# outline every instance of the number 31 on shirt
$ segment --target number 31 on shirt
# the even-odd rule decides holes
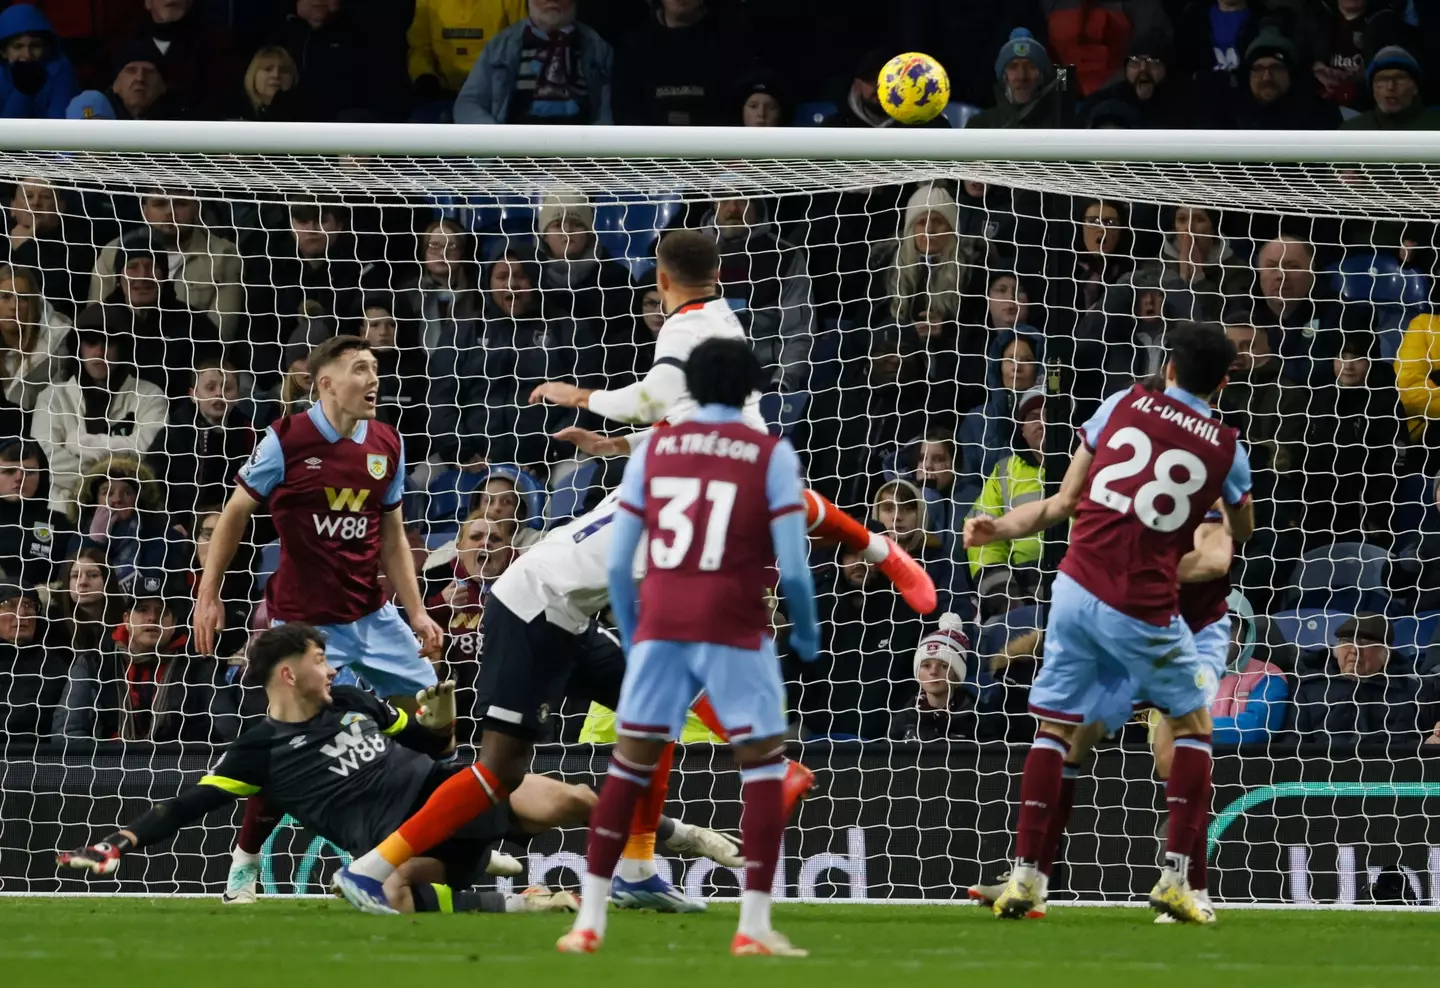
[[[649,477],[648,497],[664,502],[656,517],[659,528],[670,535],[669,543],[658,534],[651,538],[649,555],[652,566],[660,570],[676,569],[684,561],[694,541],[695,529],[689,510],[701,496],[702,482],[697,477]],[[701,571],[710,572],[718,570],[722,564],[728,533],[728,528],[737,492],[737,485],[731,481],[712,480],[704,484],[704,496],[709,505],[698,567]]]

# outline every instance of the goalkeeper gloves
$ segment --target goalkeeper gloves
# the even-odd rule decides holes
[[[455,693],[456,684],[452,679],[420,690],[415,694],[418,705],[416,718],[421,725],[432,730],[441,731],[450,727],[456,718]]]
[[[62,868],[88,871],[97,876],[105,876],[113,874],[119,867],[122,855],[132,848],[132,842],[122,834],[116,833],[105,840],[77,850],[58,853],[57,858],[57,865]]]

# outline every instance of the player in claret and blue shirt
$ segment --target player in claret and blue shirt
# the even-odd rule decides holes
[[[604,935],[606,900],[637,801],[648,789],[660,755],[682,729],[691,701],[702,689],[708,694],[740,765],[743,783],[742,850],[746,869],[739,930],[731,943],[734,955],[805,956],[770,926],[770,899],[783,829],[785,695],[766,598],[776,557],[793,627],[791,645],[804,661],[816,657],[819,633],[812,576],[808,567],[803,490],[798,457],[788,442],[746,423],[742,408],[763,377],[759,362],[744,339],[711,338],[695,347],[685,365],[686,385],[698,408],[685,422],[655,430],[626,466],[609,558],[610,600],[628,657],[617,713],[617,743],[590,829],[580,917],[556,946],[563,953],[592,953],[599,947]],[[633,568],[641,541],[647,569],[637,596]]]
[[[1235,350],[1218,326],[1186,323],[1173,329],[1163,393],[1139,384],[1108,399],[1082,429],[1083,442],[1055,496],[1020,507],[1000,518],[974,517],[964,523],[967,548],[1027,536],[1074,517],[1069,548],[1055,580],[1045,638],[1045,661],[1031,691],[1030,710],[1041,721],[1022,776],[1016,864],[993,909],[1004,918],[1025,917],[1044,898],[1044,881],[1037,869],[1062,791],[1063,761],[1085,723],[1129,717],[1130,700],[1147,699],[1163,712],[1176,742],[1166,796],[1169,809],[1165,867],[1149,898],[1153,908],[1184,923],[1209,921],[1186,878],[1190,857],[1209,809],[1211,768],[1209,703],[1213,678],[1199,658],[1194,637],[1179,613],[1179,562],[1194,547],[1194,533],[1218,498],[1225,524],[1235,542],[1246,540],[1253,530],[1249,460],[1235,430],[1214,418],[1207,398],[1224,384]]]
[[[425,654],[439,653],[443,633],[424,608],[400,509],[406,473],[401,440],[393,428],[375,419],[379,385],[377,361],[367,342],[355,336],[337,336],[315,347],[307,366],[320,400],[307,411],[282,417],[269,428],[241,471],[215,531],[197,595],[195,626],[198,648],[211,655],[224,613],[218,589],[253,513],[266,501],[280,538],[280,564],[264,590],[269,617],[275,623],[302,622],[322,629],[329,659],[335,667],[348,667],[392,704],[413,709],[415,692],[436,684],[437,676]],[[258,796],[248,801],[225,901],[253,901],[260,845],[274,820]],[[409,621],[388,601],[380,580],[381,564]]]

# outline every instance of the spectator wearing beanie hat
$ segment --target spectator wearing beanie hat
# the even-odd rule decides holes
[[[996,106],[981,112],[971,119],[967,126],[973,128],[1039,128],[1057,126],[1059,106],[1057,93],[1050,87],[1055,75],[1053,66],[1044,46],[1025,28],[1016,28],[999,51],[995,60]]]
[[[122,46],[115,60],[115,78],[108,96],[117,119],[127,120],[148,119],[178,119],[182,116],[174,98],[170,96],[166,80],[153,44],[147,40],[134,40]]]
[[[938,628],[921,640],[913,656],[913,674],[918,686],[914,701],[910,707],[897,712],[891,720],[889,736],[892,740],[917,741],[952,740],[975,740],[977,724],[974,695],[962,685],[975,660],[970,641],[963,632],[961,619],[954,613],[941,614]]]
[[[1201,121],[1207,125],[1230,129],[1255,130],[1332,130],[1339,126],[1340,116],[1338,106],[1321,100],[1314,90],[1308,70],[1300,62],[1295,43],[1274,28],[1267,28],[1259,33],[1246,49],[1228,115]]]
[[[1380,49],[1367,68],[1366,76],[1375,104],[1373,108],[1341,123],[1341,130],[1405,130],[1409,131],[1440,130],[1440,111],[1426,106],[1421,96],[1420,86],[1423,79],[1423,72],[1418,62],[1405,48],[1395,45]]]
[[[747,73],[738,79],[735,87],[737,100],[740,104],[739,124],[748,127],[781,127],[790,126],[794,111],[789,88],[783,77],[773,70],[761,68]]]

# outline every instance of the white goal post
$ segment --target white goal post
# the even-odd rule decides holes
[[[49,460],[49,517],[0,506],[0,582],[38,586],[39,638],[20,642],[0,610],[0,893],[79,892],[80,881],[56,879],[47,852],[82,843],[198,776],[254,704],[237,685],[229,656],[133,661],[122,646],[132,573],[161,569],[185,583],[226,456],[174,437],[251,430],[306,401],[296,357],[334,331],[374,332],[395,355],[384,400],[408,444],[407,519],[453,643],[447,660],[474,684],[478,608],[453,607],[445,586],[473,577],[478,602],[493,553],[461,544],[477,507],[517,550],[618,481],[618,473],[546,436],[579,420],[529,412],[524,389],[550,376],[618,387],[645,369],[654,243],[664,230],[687,225],[712,232],[722,245],[722,292],[745,320],[772,378],[766,415],[800,447],[813,485],[859,518],[911,536],[973,640],[932,712],[914,649],[939,618],[906,613],[886,584],[828,549],[814,551],[827,655],[816,668],[788,664],[798,756],[815,765],[823,785],[787,833],[781,891],[787,897],[952,902],[1005,867],[1029,723],[1023,702],[1058,542],[969,558],[957,538],[964,517],[1043,492],[1077,425],[1106,392],[1159,368],[1166,326],[1184,318],[1225,323],[1245,351],[1222,407],[1256,451],[1261,531],[1233,572],[1249,603],[1216,761],[1210,868],[1216,899],[1237,904],[1440,904],[1440,761],[1422,757],[1440,708],[1428,647],[1440,621],[1440,525],[1435,495],[1439,352],[1440,137],[1429,133],[649,128],[10,120],[0,127],[0,208],[16,233],[0,274],[0,346],[0,455],[13,438],[34,442]],[[1079,794],[1055,895],[1088,901],[1133,902],[1152,883],[1165,805],[1139,723],[1101,751]],[[111,889],[136,894],[213,893],[223,884],[233,829],[220,812],[167,847],[128,861]],[[726,755],[698,742],[678,758],[671,809],[731,831],[739,824],[738,784]],[[582,706],[566,709],[564,742],[542,748],[536,768],[599,784],[606,726]],[[287,827],[267,850],[266,891],[313,893],[335,849]],[[1325,656],[1347,618],[1380,612],[1389,649],[1374,675],[1341,676]],[[226,594],[234,623],[254,625],[274,551],[262,529]],[[109,406],[77,408],[88,347],[122,327],[126,347],[98,358],[121,373]],[[572,882],[584,834],[565,832],[535,842],[530,878]],[[82,606],[70,561],[83,547],[106,568],[101,602]],[[733,895],[735,877],[673,862],[673,876],[695,894]],[[207,424],[189,393],[212,370],[221,419]],[[158,717],[152,688],[168,674],[182,699]],[[1044,432],[1026,433],[1026,398],[1045,396]],[[133,487],[131,507],[100,505],[119,479]],[[24,235],[36,211],[60,216]]]

